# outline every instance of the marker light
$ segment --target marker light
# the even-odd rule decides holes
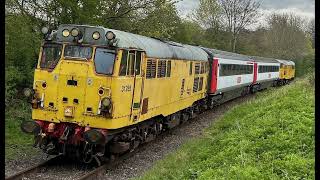
[[[49,30],[47,27],[42,27],[41,31],[43,34],[47,34]]]
[[[29,121],[24,121],[22,122],[20,127],[23,132],[30,134],[39,134],[39,133],[41,129],[40,125],[34,121],[33,121],[27,120]]]
[[[94,40],[98,40],[100,37],[100,33],[96,31],[96,33],[95,31],[92,35],[92,37]]]
[[[77,28],[73,28],[71,31],[71,35],[74,37],[78,36],[79,34],[79,30]]]
[[[68,29],[64,29],[62,32],[62,34],[64,37],[68,37],[70,34],[69,30]]]
[[[111,31],[108,31],[106,34],[106,38],[109,40],[111,40],[115,38],[115,34]]]

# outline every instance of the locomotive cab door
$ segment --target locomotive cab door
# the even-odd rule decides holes
[[[120,94],[116,95],[118,98],[119,103],[117,111],[115,114],[115,117],[120,117],[124,115],[128,116],[130,121],[135,121],[139,119],[141,106],[141,102],[143,83],[143,77],[141,68],[144,52],[136,50],[128,49],[123,49],[122,51],[121,60],[119,68],[119,77],[117,80],[116,86],[120,89]]]
[[[143,89],[143,80],[144,74],[141,67],[143,63],[144,52],[140,51],[135,51],[135,69],[133,86],[133,90],[131,108],[131,112],[130,116],[132,121],[137,121],[139,118],[141,109]]]

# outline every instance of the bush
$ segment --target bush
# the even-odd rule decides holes
[[[309,73],[306,75],[306,76],[310,84],[313,86],[315,85],[315,72],[314,71]]]

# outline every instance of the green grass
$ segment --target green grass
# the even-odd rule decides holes
[[[233,108],[217,121],[212,124],[210,128],[206,129],[203,137],[191,140],[159,162],[150,170],[138,179],[314,179],[314,131],[314,89],[306,78],[295,82],[290,85],[279,88],[273,88],[257,94],[256,98]]]
[[[33,141],[33,137],[32,135],[28,135],[24,133],[20,130],[20,125],[23,119],[31,119],[31,112],[30,105],[26,103],[19,101],[17,101],[16,106],[12,107],[8,107],[6,108],[5,117],[5,159],[7,160],[14,159],[18,157],[18,155],[23,153],[29,155],[33,155],[36,151],[33,147],[32,149]]]

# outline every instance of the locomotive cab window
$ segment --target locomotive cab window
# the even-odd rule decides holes
[[[43,47],[40,63],[40,68],[49,69],[54,69],[58,62],[61,56],[62,50],[62,45],[58,44],[45,44]]]
[[[92,47],[85,46],[71,45],[66,45],[64,51],[64,55],[65,59],[82,60],[87,60],[91,58],[92,54]]]
[[[95,69],[97,73],[102,74],[111,75],[113,72],[114,62],[116,55],[115,50],[111,50],[102,48],[96,48],[95,56],[94,61]]]

